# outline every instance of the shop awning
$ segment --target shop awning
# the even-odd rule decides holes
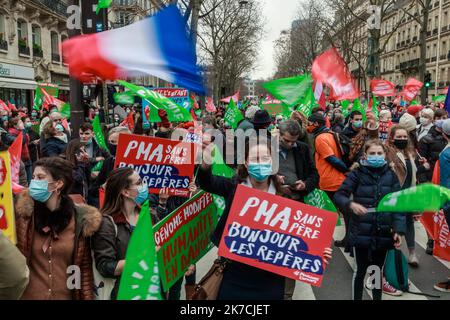
[[[35,81],[31,80],[25,80],[21,79],[9,78],[0,77],[0,88],[24,89],[27,90],[35,90],[37,84]]]

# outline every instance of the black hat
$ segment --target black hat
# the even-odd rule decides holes
[[[316,122],[320,124],[325,124],[326,122],[325,117],[320,113],[316,112],[309,116],[308,121],[313,122],[313,123]]]
[[[252,120],[251,119],[252,124],[257,125],[262,125],[269,124],[273,121],[272,120],[270,116],[266,110],[258,110],[255,114]]]

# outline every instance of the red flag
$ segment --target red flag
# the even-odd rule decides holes
[[[215,106],[211,97],[208,97],[207,100],[206,107],[206,111],[211,113],[215,113],[217,110],[217,108]]]
[[[450,242],[450,238],[449,227],[446,221],[445,216],[442,210],[436,213],[432,212],[426,212],[422,214],[420,220],[430,236],[434,240],[434,244],[433,255],[447,261],[450,261],[450,246],[448,245]]]
[[[226,103],[229,103],[232,98],[233,100],[236,104],[237,104],[239,100],[240,93],[239,91],[237,92],[232,96],[225,98],[219,101]]]
[[[190,112],[192,117],[194,121],[198,121],[197,117],[195,113],[194,108],[191,108]]]
[[[423,85],[423,83],[413,78],[409,78],[402,91],[401,95],[407,102],[411,101],[416,97]]]
[[[5,111],[10,112],[9,108],[8,107],[4,101],[0,99],[0,109],[4,110]]]
[[[315,81],[313,84],[314,95],[315,99],[319,105],[323,110],[326,110],[326,100],[325,95],[323,89],[323,85],[321,81]]]
[[[195,96],[196,95],[191,92],[190,93],[190,98],[192,105],[192,107],[196,110],[200,109],[200,106],[199,106]]]
[[[382,79],[372,79],[370,85],[372,93],[376,96],[395,96],[396,94],[396,90],[394,84],[386,80]]]
[[[134,116],[133,112],[130,112],[128,115],[120,125],[121,126],[127,126],[131,132],[132,131],[133,131],[135,123],[134,122]]]
[[[314,60],[312,69],[312,73],[314,81],[320,81],[333,89],[336,100],[352,100],[356,99],[361,95],[349,71],[345,62],[339,54],[336,48],[333,48],[325,52]]]
[[[49,111],[50,105],[54,105],[59,109],[57,110],[61,110],[62,105],[63,105],[66,103],[56,98],[49,94],[42,88],[40,88],[41,91],[43,95],[43,99],[42,100],[43,102],[42,107]]]
[[[17,111],[17,109],[15,105],[10,103],[10,101],[8,101],[8,109],[11,111]]]
[[[21,131],[8,150],[10,155],[11,163],[11,176],[13,193],[16,194],[21,192],[25,188],[19,185],[19,179],[20,165],[22,149],[23,135]]]

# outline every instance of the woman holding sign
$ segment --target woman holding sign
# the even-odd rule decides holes
[[[120,279],[124,265],[126,252],[131,235],[136,225],[140,211],[139,206],[147,200],[148,196],[148,187],[142,181],[139,175],[132,168],[119,168],[112,171],[106,183],[105,194],[105,201],[101,212],[103,216],[99,230],[95,234],[92,239],[92,248],[94,253],[95,265],[100,275],[107,279]],[[119,280],[115,282],[114,288],[109,288],[112,292],[103,292],[100,281],[95,280],[95,290],[97,294],[97,299],[116,299],[119,286]]]
[[[376,212],[375,209],[380,201],[385,195],[400,190],[400,185],[396,175],[387,164],[385,147],[380,140],[366,142],[364,149],[364,155],[357,168],[351,172],[335,195],[334,199],[339,208],[351,212],[346,252],[351,252],[351,256],[355,256],[357,268],[353,280],[353,300],[362,300],[363,292],[363,284],[368,266],[377,265],[380,271],[378,275],[380,276],[378,283],[381,284],[381,275],[387,251],[395,246],[397,249],[401,244],[401,237],[405,232],[405,218],[403,214]],[[382,293],[381,286],[372,290],[374,300],[381,300]]]
[[[226,206],[215,231],[212,236],[212,241],[215,245],[219,246],[233,201],[237,186],[241,184],[265,192],[273,194],[281,194],[280,186],[273,171],[270,140],[260,138],[259,141],[252,139],[246,141],[245,148],[245,163],[238,166],[238,173],[234,178],[230,179],[213,175],[211,168],[213,144],[205,148],[203,154],[203,162],[198,173],[197,179],[201,189],[225,198]],[[285,283],[285,277],[235,261],[228,261],[224,270],[223,277],[217,300],[280,300],[284,299]],[[325,262],[331,258],[331,249],[326,249],[325,254]]]

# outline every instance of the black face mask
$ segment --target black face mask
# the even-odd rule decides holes
[[[110,143],[108,143],[108,148],[110,152],[110,153],[112,156],[116,156],[117,146],[118,145],[114,145]]]
[[[395,139],[394,142],[395,147],[396,147],[401,150],[407,149],[406,148],[408,144],[408,140],[400,139]]]

